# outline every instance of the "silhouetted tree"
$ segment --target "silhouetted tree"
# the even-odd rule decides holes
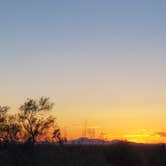
[[[19,137],[18,139],[18,134],[21,130],[21,127],[19,123],[18,124],[18,119],[16,115],[9,115],[7,114],[9,109],[9,108],[10,107],[6,106],[1,107],[0,105],[0,139],[4,141],[18,141]]]
[[[6,121],[7,123],[6,118],[7,120],[6,116],[7,118],[7,113],[9,109],[9,107],[7,106],[0,106],[0,140],[3,141],[6,139],[7,124]]]
[[[61,145],[63,145],[64,142],[67,142],[67,138],[66,137],[62,137],[61,134],[59,127],[57,130],[56,128],[53,132],[52,139],[56,141],[59,141],[57,142]]]
[[[5,136],[7,136],[7,140],[10,141],[18,141],[20,138],[19,137],[22,127],[21,129],[21,124],[19,122],[18,116],[16,115],[8,115],[7,118],[6,122],[7,120],[7,129],[6,127],[7,133],[6,131],[7,135]]]
[[[30,141],[33,143],[34,143],[38,140],[37,139],[47,134],[51,134],[52,131],[53,133],[53,128],[56,128],[55,117],[51,115],[49,115],[49,111],[52,109],[54,104],[49,101],[49,98],[41,97],[39,100],[29,99],[18,109],[20,109],[19,118],[25,133],[26,137],[26,141]]]
[[[9,107],[7,106],[0,106],[0,124],[4,123],[5,121],[6,116],[9,109]]]

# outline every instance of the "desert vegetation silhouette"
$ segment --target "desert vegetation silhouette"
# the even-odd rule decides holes
[[[42,141],[62,141],[61,138],[60,130],[56,122],[56,118],[55,115],[51,114],[51,111],[54,105],[54,103],[50,102],[49,98],[47,97],[41,97],[39,100],[29,99],[26,100],[24,104],[20,106],[18,111],[14,114],[9,113],[9,109],[11,109],[7,106],[0,106],[0,139],[1,141],[12,142],[31,142],[33,145],[35,142]]]

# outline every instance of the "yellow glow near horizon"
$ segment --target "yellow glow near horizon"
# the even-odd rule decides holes
[[[161,132],[165,133],[166,129],[165,120],[166,115],[165,111],[166,105],[153,104],[153,105],[131,106],[111,107],[110,112],[108,108],[106,108],[101,111],[100,109],[97,109],[86,117],[81,117],[82,114],[78,114],[77,119],[74,115],[75,112],[73,110],[67,110],[74,113],[64,119],[65,115],[61,115],[60,119],[64,118],[61,122],[62,126],[65,126],[66,128],[68,138],[71,139],[77,138],[82,136],[82,131],[85,127],[84,123],[86,118],[87,122],[87,128],[94,128],[95,133],[95,137],[98,138],[109,140],[117,139],[126,140],[133,142],[144,143],[159,143],[166,142],[166,137],[158,134]],[[78,112],[83,112],[83,109],[78,109]],[[72,126],[72,122],[76,122]],[[160,113],[157,111],[160,110]]]
[[[85,119],[87,122],[87,134],[86,136],[108,140],[118,139],[123,140],[127,140],[132,142],[145,143],[157,143],[166,142],[166,137],[158,134],[160,132],[166,132],[166,125],[165,121],[166,113],[164,110],[166,109],[166,105],[164,104],[134,105],[134,104],[127,106],[123,104],[120,106],[114,106],[110,107],[110,105],[105,105],[105,107],[100,105],[95,110],[93,107],[91,111],[88,104],[82,107],[78,106],[73,103],[67,107],[64,107],[63,104],[65,101],[56,100],[54,104],[59,103],[55,107],[55,115],[57,116],[59,125],[62,130],[63,135],[67,136],[68,139],[74,139],[83,136],[83,130],[85,127]],[[23,98],[22,101],[18,102],[19,100],[16,101],[10,100],[14,103],[11,103],[11,111],[16,112],[20,104],[24,102]],[[79,105],[82,105],[81,101],[78,101]],[[9,103],[10,107],[10,101],[5,103]],[[94,129],[94,133],[93,133],[92,129]],[[90,129],[92,130],[88,131]]]
[[[127,138],[125,139],[132,142],[143,143],[158,143],[163,142],[163,141],[160,135],[151,130],[142,129],[134,133],[124,135],[124,138]]]
[[[131,142],[142,143],[166,143],[166,137],[161,135],[155,131],[154,132],[151,128],[150,130],[146,129],[140,129],[133,131],[123,132],[123,133],[119,131],[113,131],[113,130],[109,132],[110,131],[104,132],[100,131],[95,133],[97,135],[91,136],[87,131],[86,137],[93,138],[95,138],[107,140],[109,141],[114,140],[123,140]],[[79,127],[77,129],[73,131],[74,132],[70,134],[68,138],[70,139],[74,139],[79,137],[83,135],[82,134]]]

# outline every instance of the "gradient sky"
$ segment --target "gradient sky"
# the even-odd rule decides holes
[[[104,137],[109,139],[120,138],[136,141],[152,142],[159,141],[166,141],[166,121],[166,9],[166,0],[160,0],[69,0],[3,0],[0,4],[0,76],[1,80],[0,85],[0,105],[11,105],[13,111],[17,109],[22,102],[28,97],[36,98],[40,96],[49,96],[55,103],[55,112],[58,118],[58,121],[63,130],[69,138],[81,136],[86,123],[88,133],[92,130],[96,132],[96,136]]]

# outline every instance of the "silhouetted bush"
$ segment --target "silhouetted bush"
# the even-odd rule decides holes
[[[153,145],[137,144],[133,144],[124,142],[120,142],[115,144],[109,145],[68,145],[60,146],[56,144],[46,143],[39,144],[39,143],[35,144],[32,149],[31,144],[15,143],[7,143],[6,147],[1,146],[0,151],[0,165],[5,166],[107,166],[105,165],[114,166],[166,166],[166,152],[165,145]]]

